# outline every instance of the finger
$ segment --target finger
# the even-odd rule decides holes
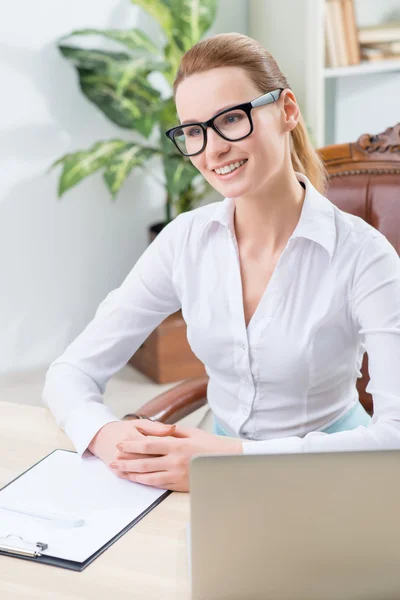
[[[162,488],[173,489],[169,486],[174,486],[174,484],[171,480],[171,472],[163,472],[140,474],[129,474],[127,478],[131,481],[138,483],[155,487],[160,487]]]
[[[200,430],[197,428],[192,428],[184,427],[177,425],[175,425],[175,429],[173,433],[169,434],[172,436],[178,438],[187,438],[189,437],[195,432]]]
[[[139,432],[145,435],[156,435],[163,436],[172,435],[175,430],[175,424],[166,424],[159,422],[155,422],[151,420],[147,419],[142,419],[135,427]]]
[[[144,437],[149,434],[155,435],[162,436],[168,435],[174,431],[174,425],[167,425],[163,423],[159,422],[154,422],[150,420],[145,419],[141,420],[133,420],[130,422],[131,426],[131,430],[125,435],[129,439],[136,439]],[[141,423],[145,424],[141,429]]]
[[[117,465],[117,470],[130,473],[151,473],[161,471],[166,471],[168,468],[168,457],[164,456],[160,457],[143,458],[131,460],[116,460],[113,464]]]
[[[111,470],[116,476],[117,477],[121,479],[125,479],[127,480],[130,474],[130,473],[121,472],[116,470],[111,469]]]
[[[175,424],[173,426],[175,429],[169,434],[173,437],[180,438],[186,438],[191,437],[195,434],[200,432],[203,431],[196,427],[183,427],[179,425]],[[137,429],[141,432],[141,425],[138,425]]]
[[[163,485],[151,486],[149,484],[149,487],[154,487],[158,489],[180,492],[182,491],[179,487],[178,485],[171,483],[167,483]],[[136,483],[132,478],[131,480],[129,475],[126,479],[131,482]]]
[[[123,452],[119,451],[116,454],[116,459],[129,460],[137,459],[152,458],[158,456],[163,456],[161,455],[141,454],[136,454],[127,452]]]
[[[162,438],[155,436],[148,436],[139,440],[125,440],[121,443],[120,448],[122,452],[128,453],[158,455],[165,455],[177,449],[178,440],[172,437]]]

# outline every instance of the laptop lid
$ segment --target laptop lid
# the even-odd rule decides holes
[[[400,451],[369,451],[303,454],[219,456],[198,456],[192,459],[190,472],[192,600],[250,600],[254,599],[289,600],[370,600],[400,598]]]

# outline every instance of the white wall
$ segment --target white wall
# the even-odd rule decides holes
[[[383,73],[375,73],[371,75],[360,75],[356,77],[343,77],[336,82],[336,117],[334,138],[327,140],[331,143],[343,143],[357,140],[362,133],[379,134],[387,128],[393,126],[400,121],[400,105],[399,101],[400,83],[400,64],[399,70],[395,72]]]
[[[83,328],[92,317],[99,303],[109,291],[120,284],[146,246],[148,225],[163,218],[164,190],[148,176],[133,174],[115,202],[111,201],[100,174],[91,177],[66,194],[60,202],[56,197],[58,171],[48,172],[48,166],[65,152],[87,147],[97,140],[117,136],[129,139],[129,133],[111,124],[80,92],[73,68],[59,55],[55,42],[58,37],[75,29],[87,27],[102,28],[110,27],[125,28],[138,25],[151,32],[149,18],[127,0],[15,0],[0,4],[0,270],[1,279],[0,310],[0,374],[48,365]],[[218,17],[213,33],[233,30],[247,33],[246,0],[225,0],[220,2]],[[159,171],[158,162],[152,166]]]

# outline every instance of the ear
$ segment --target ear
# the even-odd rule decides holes
[[[295,97],[294,93],[289,89],[284,89],[281,95],[281,104],[283,112],[284,123],[285,131],[289,131],[293,130],[296,126],[299,120],[300,116],[300,110]]]

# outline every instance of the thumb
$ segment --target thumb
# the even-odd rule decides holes
[[[173,435],[176,425],[174,424],[166,424],[159,422],[155,422],[151,420],[147,419],[142,419],[140,425],[136,425],[136,429],[141,433],[145,435],[149,435],[166,436]]]

